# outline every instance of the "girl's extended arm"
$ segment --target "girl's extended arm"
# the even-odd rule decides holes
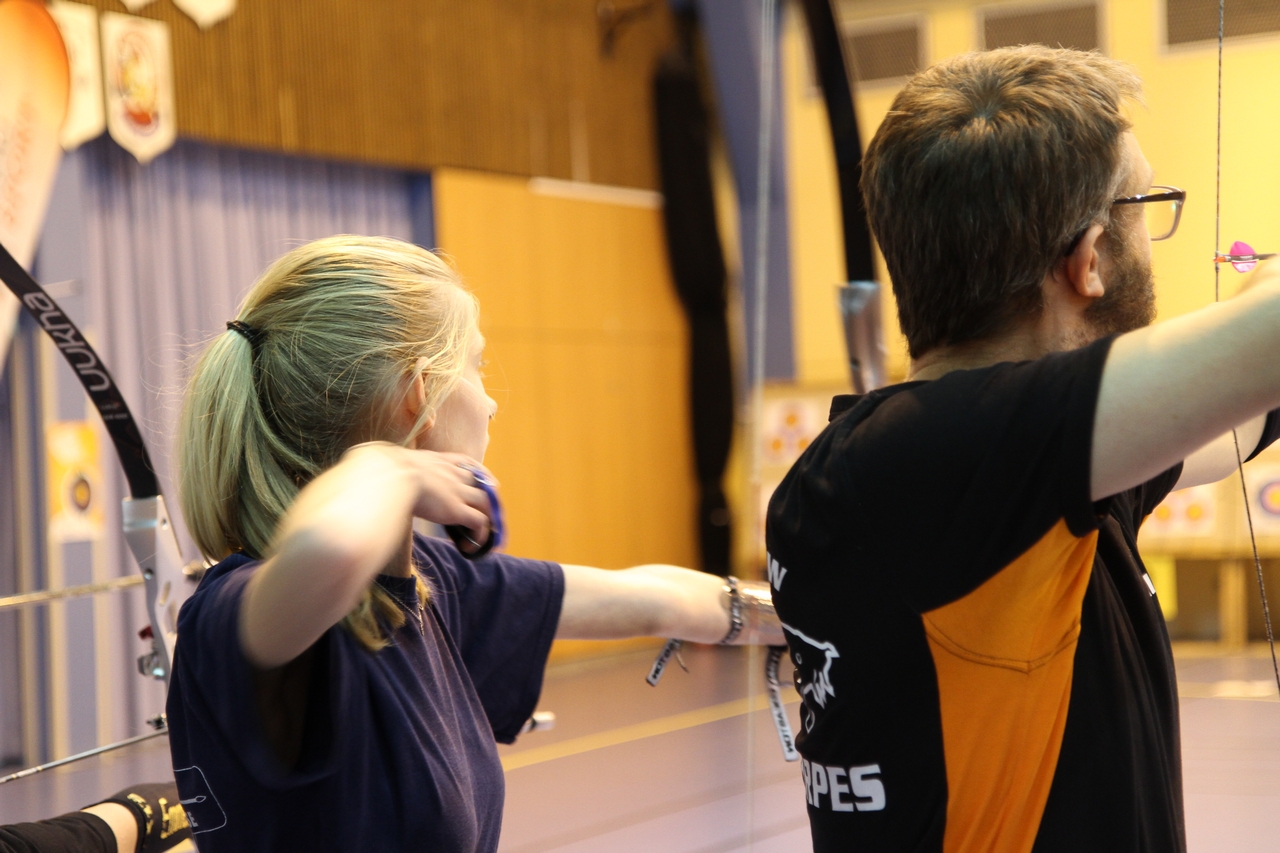
[[[565,564],[565,595],[556,637],[564,639],[614,639],[639,636],[658,636],[708,643],[719,643],[730,632],[730,598],[724,578],[669,565],[644,565],[619,572]],[[747,623],[734,642],[782,645],[786,642],[765,585],[740,582],[743,620]]]

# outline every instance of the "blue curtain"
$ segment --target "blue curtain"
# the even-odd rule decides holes
[[[180,520],[173,477],[172,444],[187,367],[210,337],[222,332],[247,290],[270,261],[304,241],[340,233],[383,235],[430,244],[430,184],[422,177],[389,170],[222,148],[185,140],[145,167],[104,137],[86,145],[64,159],[36,261],[35,275],[45,283],[64,282],[65,309],[86,331],[120,386],[143,432],[188,560],[197,554]],[[112,684],[69,684],[73,702],[99,706],[99,691],[109,691],[115,738],[139,732],[143,717],[161,710],[162,690],[136,674],[133,658],[143,650],[135,632],[148,621],[140,592],[113,595],[110,633],[120,641],[95,651],[111,658]],[[100,450],[107,483],[105,556],[110,577],[138,571],[120,533],[120,501],[127,492],[109,444]],[[55,395],[57,418],[85,417],[85,399],[72,373],[59,363],[54,387],[42,392]],[[68,648],[92,638],[92,626],[69,625]],[[96,740],[97,733],[77,731],[72,743]],[[96,716],[72,719],[78,729],[88,728]]]
[[[740,286],[743,296],[748,365],[756,346],[753,315],[756,285],[757,208],[760,122],[762,0],[696,0],[707,46],[721,127],[727,145],[737,192],[742,271]],[[779,41],[774,41],[775,67],[771,136],[770,178],[766,196],[768,221],[766,267],[766,317],[764,364],[765,380],[793,380],[795,375],[787,199],[787,175]],[[785,3],[777,6],[780,17]],[[781,37],[781,21],[775,31]]]
[[[0,768],[21,763],[23,754],[19,656],[19,613],[15,610],[0,612]],[[17,592],[17,522],[15,501],[0,498],[0,596]],[[0,370],[0,491],[0,495],[11,495],[16,480],[13,456],[13,437],[9,364],[6,359],[6,370]]]

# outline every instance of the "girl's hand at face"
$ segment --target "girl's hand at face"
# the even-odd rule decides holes
[[[293,660],[354,608],[370,583],[381,572],[395,573],[397,560],[404,577],[411,576],[409,525],[411,515],[444,525],[460,525],[470,529],[477,542],[488,540],[491,511],[487,494],[477,486],[471,470],[480,466],[466,455],[409,449],[386,442],[369,442],[350,448],[339,462],[302,489],[276,531],[271,554],[250,580],[242,607],[241,645],[250,661],[265,670]]]
[[[412,515],[442,525],[461,525],[472,531],[474,542],[485,542],[489,535],[492,509],[487,494],[477,485],[470,468],[480,468],[496,483],[496,479],[474,459],[463,454],[408,449],[388,442],[369,442],[351,447],[342,460],[356,462],[377,478],[376,469],[393,469],[408,477],[413,491]]]

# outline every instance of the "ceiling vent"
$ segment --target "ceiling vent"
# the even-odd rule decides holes
[[[1097,3],[1077,4],[1068,5],[1036,6],[989,9],[982,12],[982,25],[983,45],[985,49],[1031,44],[1086,50],[1101,49]]]
[[[920,19],[897,19],[891,20],[847,22],[843,28],[845,56],[852,63],[855,80],[859,83],[895,82],[914,74],[921,68],[922,28]]]
[[[1219,5],[1217,0],[1165,0],[1165,22],[1166,44],[1172,46],[1217,41]],[[1232,0],[1224,5],[1223,30],[1226,38],[1280,33],[1280,3],[1275,0]]]

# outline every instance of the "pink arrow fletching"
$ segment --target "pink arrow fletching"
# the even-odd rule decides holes
[[[1241,241],[1235,241],[1230,248],[1230,255],[1251,255],[1255,254],[1254,249],[1248,244]],[[1233,262],[1232,265],[1237,272],[1244,273],[1253,270],[1257,264],[1256,260]]]

